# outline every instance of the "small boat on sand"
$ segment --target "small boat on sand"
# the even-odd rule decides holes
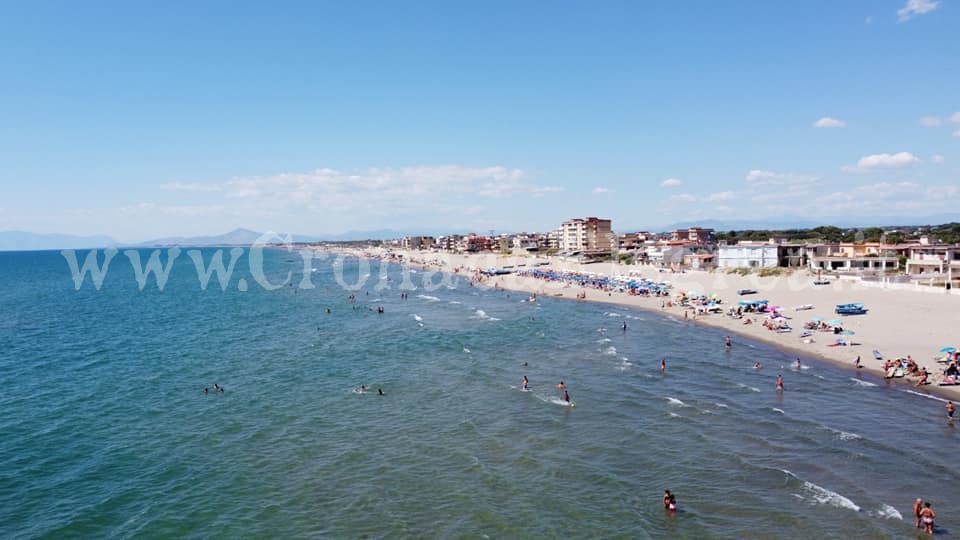
[[[844,304],[837,305],[835,309],[835,313],[843,315],[857,315],[866,314],[868,310],[864,306],[864,304],[860,303],[850,303]]]

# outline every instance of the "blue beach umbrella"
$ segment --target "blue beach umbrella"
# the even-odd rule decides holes
[[[833,326],[842,326],[843,322],[841,320],[837,319],[834,319],[827,321],[827,324]]]
[[[945,347],[940,350],[941,353],[951,353],[956,351],[957,349],[954,347]]]

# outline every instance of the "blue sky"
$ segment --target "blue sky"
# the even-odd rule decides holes
[[[122,240],[223,232],[236,227],[315,234],[386,228],[545,230],[572,216],[610,216],[616,229],[709,218],[746,219],[788,216],[827,221],[839,216],[959,214],[960,209],[960,1],[886,0],[834,2],[362,2],[163,2],[46,2],[7,4],[0,20],[0,229],[111,235]]]

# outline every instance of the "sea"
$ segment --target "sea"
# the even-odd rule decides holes
[[[911,506],[918,496],[933,503],[939,537],[960,537],[960,458],[957,428],[947,420],[942,399],[805,357],[797,370],[792,354],[737,336],[727,352],[722,331],[649,311],[545,297],[529,303],[525,294],[472,286],[464,277],[333,255],[310,259],[293,250],[205,249],[115,252],[98,289],[90,272],[74,280],[85,261],[103,263],[108,253],[0,252],[0,538],[917,538]],[[661,499],[666,488],[677,496],[678,512],[665,512]],[[152,257],[166,279],[137,274]],[[573,405],[559,398],[558,382],[564,381]],[[783,374],[785,390],[775,391],[777,374]],[[224,273],[205,275],[220,260]]]

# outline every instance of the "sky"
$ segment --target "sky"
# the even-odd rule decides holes
[[[0,25],[0,230],[109,235],[126,242],[176,235],[218,234],[237,227],[320,235],[357,229],[547,231],[569,217],[606,216],[620,230],[695,220],[795,218],[827,223],[840,217],[960,215],[960,0],[589,2],[243,2],[163,2],[6,2]]]

